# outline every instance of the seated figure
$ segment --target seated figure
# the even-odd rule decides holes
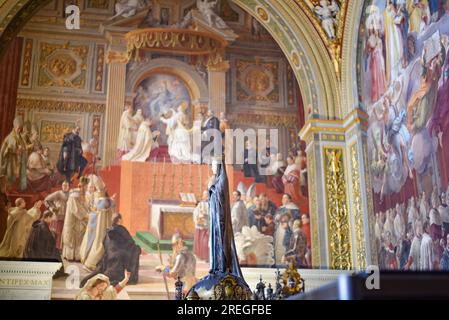
[[[27,184],[30,191],[35,192],[40,192],[48,190],[52,188],[56,184],[56,179],[54,175],[54,171],[47,164],[43,155],[43,150],[41,146],[40,148],[32,152],[28,158],[27,165]]]

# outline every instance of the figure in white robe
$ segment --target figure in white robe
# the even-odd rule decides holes
[[[117,144],[117,149],[121,155],[128,153],[132,149],[133,145],[133,131],[136,125],[132,113],[132,106],[128,106],[128,107],[123,113],[121,117],[119,134]]]
[[[10,208],[7,223],[7,228],[3,239],[0,245],[0,258],[7,258],[22,259],[28,237],[31,231],[32,224],[39,219],[41,213],[40,208],[42,205],[42,201],[37,201],[31,210],[26,210],[26,203],[21,197],[15,200],[16,207]]]
[[[18,182],[19,190],[21,191],[25,190],[27,186],[26,171],[27,159],[26,144],[22,138],[21,134],[23,127],[23,121],[21,117],[16,117],[13,122],[14,127],[10,134],[5,138],[1,145],[0,152],[0,175],[6,176],[8,181],[9,186],[14,186]]]
[[[142,109],[139,109],[135,112],[137,113],[133,116],[134,126],[132,129],[132,138],[133,146],[136,142],[138,130],[140,126],[145,120],[145,119],[143,115]]]
[[[61,190],[56,191],[47,196],[44,200],[45,206],[50,209],[54,212],[56,212],[56,218],[50,224],[50,229],[55,235],[56,245],[58,249],[62,250],[62,235],[66,211],[66,207],[69,195],[69,189],[70,187],[68,182],[63,181]]]
[[[409,202],[409,205],[407,211],[408,223],[410,224],[411,222],[412,226],[413,233],[415,233],[416,226],[416,222],[418,219],[418,211],[416,208],[415,202],[415,198],[413,197],[412,197]]]
[[[440,204],[439,196],[437,186],[435,185],[432,192],[431,197],[431,208],[438,208],[438,207]]]
[[[394,244],[396,244],[397,239],[394,233],[394,212],[391,208],[389,211],[388,209],[386,216],[386,220],[383,228],[384,234],[385,235],[388,231],[391,235],[393,245]]]
[[[412,241],[409,255],[409,259],[410,263],[408,269],[409,270],[414,271],[418,271],[420,268],[420,260],[421,242],[421,238],[417,235],[415,230],[415,235]]]
[[[114,203],[112,199],[108,197],[104,191],[99,193],[99,197],[95,207],[89,214],[89,219],[80,250],[81,263],[89,270],[94,270],[103,256],[104,252],[103,241],[105,237],[107,229],[112,226],[112,216],[114,212]]]
[[[231,215],[233,230],[234,234],[241,232],[243,227],[248,226],[249,226],[249,222],[247,209],[245,203],[239,198],[233,205],[231,211]]]
[[[89,209],[85,198],[85,194],[88,182],[87,179],[81,179],[78,189],[71,190],[67,203],[63,231],[63,250],[62,254],[65,259],[69,261],[80,261],[80,249],[86,228],[86,226],[88,219]]]
[[[445,193],[442,193],[440,199],[441,199],[441,203],[439,207],[438,208],[438,212],[440,213],[442,225],[443,225],[443,239],[445,239],[449,233],[449,206],[447,206],[447,204],[445,200],[446,196]]]
[[[425,223],[424,224],[424,231],[421,242],[420,255],[420,270],[423,271],[429,271],[433,269],[434,257],[434,252],[433,243],[432,239],[429,234],[429,227],[427,222]]]
[[[383,225],[381,221],[381,214],[379,213],[376,214],[375,230],[375,234],[376,240],[377,240],[379,245],[380,245],[382,239],[383,229]]]
[[[131,151],[122,157],[122,160],[140,162],[145,162],[148,157],[149,157],[152,150],[158,147],[157,143],[154,139],[159,135],[158,131],[151,132],[151,119],[146,119],[140,126],[137,135],[136,142],[134,146]]]
[[[403,17],[396,14],[395,8],[392,3],[388,4],[385,10],[384,16],[386,51],[386,60],[387,82],[392,84],[394,80],[398,78],[400,71],[402,68],[403,46],[403,41],[400,26],[402,22]]]
[[[396,207],[396,216],[394,220],[394,234],[396,239],[399,240],[404,239],[405,237],[406,228],[405,226],[405,222],[403,218],[403,214],[402,209],[401,210],[399,203]]]
[[[185,113],[186,109],[188,108],[188,104],[185,102],[179,106],[177,111],[170,110],[171,115],[168,119],[166,118],[161,118],[161,121],[167,125],[166,133],[168,137],[167,141],[168,147],[168,152],[173,163],[190,163],[192,159],[191,135],[190,131],[187,127],[188,123],[188,119]]]
[[[429,207],[428,201],[427,201],[425,192],[423,192],[421,198],[421,200],[419,206],[419,212],[420,218],[422,222],[426,221],[428,217]]]

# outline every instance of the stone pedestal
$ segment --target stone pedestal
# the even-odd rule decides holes
[[[7,261],[0,261],[0,300],[51,300],[52,280],[53,276],[61,266],[61,263],[39,262]]]

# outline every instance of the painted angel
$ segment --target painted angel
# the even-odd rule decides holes
[[[216,27],[220,29],[227,29],[228,27],[227,25],[222,18],[218,16],[218,15],[214,10],[216,6],[218,1],[217,0],[213,1],[205,0],[197,0],[196,4],[199,11],[203,16],[206,20],[209,26]]]
[[[336,37],[335,31],[336,19],[337,14],[340,10],[336,0],[332,0],[329,4],[329,0],[321,0],[319,5],[314,8],[315,13],[319,16],[322,22],[322,26],[325,31],[327,35],[330,39],[335,39]]]
[[[147,5],[146,4],[145,0],[119,0],[115,5],[115,15],[108,20],[112,20],[117,17],[121,16],[127,18],[125,17],[130,17],[135,15],[137,11],[145,7]]]

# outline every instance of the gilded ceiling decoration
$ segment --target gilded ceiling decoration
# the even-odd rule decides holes
[[[338,74],[340,73],[341,63],[341,49],[346,17],[346,13],[349,0],[329,0],[325,1],[319,0],[294,0],[297,5],[303,10],[304,10],[315,28],[318,32],[328,51],[334,63],[334,65]]]

